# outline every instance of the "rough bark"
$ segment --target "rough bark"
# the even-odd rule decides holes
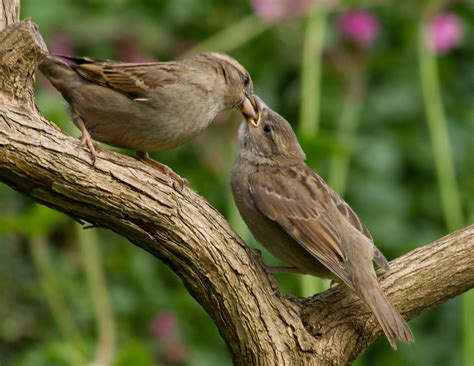
[[[14,1],[0,1],[0,19],[10,25],[0,35],[0,181],[39,202],[83,222],[111,229],[162,260],[178,274],[189,291],[209,313],[227,344],[236,365],[342,365],[350,362],[382,333],[375,319],[364,305],[340,286],[308,299],[299,299],[275,293],[258,256],[253,254],[233,231],[223,217],[192,189],[176,190],[169,178],[130,157],[107,151],[99,151],[96,165],[91,167],[89,152],[78,141],[66,135],[39,114],[34,104],[32,88],[32,75],[47,50],[34,25],[29,20],[11,25],[16,16],[8,16],[4,9],[16,9]],[[391,270],[381,276],[382,286],[395,306],[408,319],[474,287],[474,226],[470,226],[411,252],[391,262]]]
[[[2,0],[0,3],[0,31],[4,29],[9,25],[14,23],[18,21],[19,17],[20,5],[19,0]]]

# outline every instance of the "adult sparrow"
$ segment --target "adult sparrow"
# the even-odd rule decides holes
[[[149,158],[147,152],[171,149],[189,140],[208,126],[218,112],[230,109],[240,109],[245,116],[256,123],[258,114],[253,96],[253,84],[248,72],[234,59],[227,55],[219,53],[203,53],[190,58],[171,62],[127,63],[61,56],[48,56],[39,67],[41,71],[61,93],[69,105],[72,120],[82,132],[81,142],[89,148],[93,165],[96,159],[95,140],[118,147],[134,149],[140,158],[183,183],[182,179],[166,166]]]
[[[375,247],[372,237],[363,223],[345,201],[305,164],[305,155],[289,123],[279,115],[265,106],[262,110],[260,123],[256,125],[244,122],[239,129],[239,153],[232,171],[231,180],[232,193],[240,213],[255,238],[263,244],[272,254],[293,266],[299,272],[341,281],[361,298],[375,315],[392,347],[396,349],[396,339],[409,343],[414,340],[411,330],[405,321],[386,297],[380,287],[372,264],[373,260],[380,266],[386,269],[390,266],[382,253]]]

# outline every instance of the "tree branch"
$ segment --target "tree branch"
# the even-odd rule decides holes
[[[111,229],[165,262],[179,275],[192,296],[200,302],[216,323],[236,364],[247,365],[285,365],[289,364],[326,365],[346,364],[352,360],[381,334],[381,329],[367,308],[344,288],[339,286],[310,299],[298,299],[277,294],[273,291],[267,274],[259,259],[232,230],[224,218],[201,197],[189,188],[176,191],[170,178],[131,157],[108,151],[99,151],[96,166],[91,166],[89,152],[79,141],[66,135],[40,115],[34,105],[31,77],[46,51],[34,24],[28,21],[8,27],[0,36],[0,171],[0,180],[36,201],[84,222]],[[393,261],[391,270],[381,276],[381,283],[393,304],[409,319],[469,289],[474,287],[474,226],[470,226]]]
[[[2,0],[0,3],[0,31],[1,31],[11,24],[18,22],[20,5],[19,0]]]

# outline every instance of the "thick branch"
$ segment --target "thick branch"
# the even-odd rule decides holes
[[[8,26],[16,22],[18,22],[19,18],[19,11],[20,7],[19,0],[2,0],[0,3],[0,31],[2,31]]]
[[[260,261],[235,234],[221,215],[191,189],[176,192],[169,178],[130,157],[107,151],[99,152],[96,166],[91,166],[88,151],[76,140],[64,134],[38,114],[32,100],[30,82],[25,75],[31,76],[45,51],[38,34],[29,22],[6,29],[0,39],[16,39],[17,43],[9,48],[0,43],[0,79],[17,81],[0,84],[0,180],[33,199],[77,219],[113,230],[167,263],[181,278],[189,291],[211,315],[228,345],[235,363],[246,365],[304,364],[309,365],[344,364],[353,359],[382,333],[366,307],[344,289],[337,287],[311,299],[301,300],[275,294]],[[393,303],[409,319],[421,312],[465,291],[474,286],[474,227],[472,226],[392,261],[392,270],[382,276],[382,283]],[[20,64],[12,64],[5,61],[27,59]]]

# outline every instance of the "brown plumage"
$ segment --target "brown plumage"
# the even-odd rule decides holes
[[[378,284],[372,261],[385,269],[389,267],[387,260],[375,246],[368,230],[347,203],[304,163],[305,156],[289,123],[276,113],[265,107],[262,112],[260,124],[256,127],[244,122],[239,131],[240,151],[232,172],[231,181],[232,192],[237,206],[244,220],[253,234],[271,253],[297,268],[300,272],[341,281],[352,290],[367,304],[378,320],[392,347],[396,349],[396,339],[409,343],[413,341],[413,336],[407,324],[385,296]]]
[[[216,53],[203,53],[190,58],[177,61],[144,63],[127,63],[60,56],[48,56],[39,67],[42,72],[61,93],[68,103],[73,121],[82,130],[82,141],[90,148],[92,161],[95,162],[95,140],[115,146],[137,150],[139,156],[148,161],[147,152],[167,150],[186,142],[208,126],[218,112],[229,109],[240,109],[246,115],[256,119],[257,113],[253,99],[253,84],[247,71],[234,59],[227,55]],[[159,168],[170,174],[170,169],[156,162]]]

